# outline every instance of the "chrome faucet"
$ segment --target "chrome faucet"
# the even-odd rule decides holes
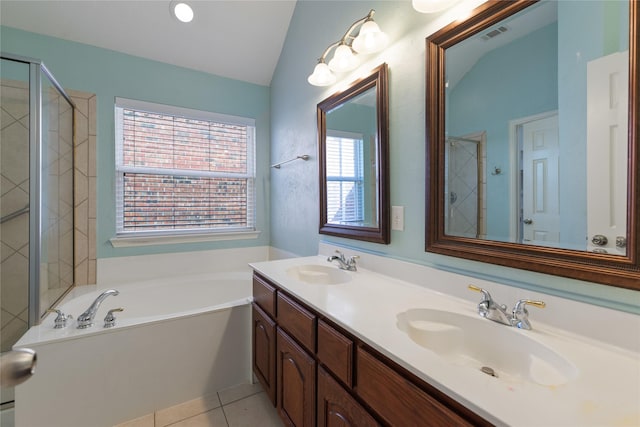
[[[351,271],[357,271],[356,264],[356,260],[359,259],[359,256],[352,256],[347,260],[344,254],[338,250],[336,250],[337,255],[329,256],[327,259],[328,262],[331,262],[335,260],[338,261],[339,268],[344,270]]]
[[[488,291],[473,285],[469,285],[468,288],[474,291],[481,292],[483,297],[478,306],[478,314],[488,319],[505,325],[527,330],[531,330],[531,325],[528,319],[528,312],[524,306],[531,305],[539,308],[543,308],[547,305],[542,301],[535,301],[527,299],[522,299],[517,302],[510,314],[505,304],[500,305],[495,302]]]
[[[93,324],[93,320],[96,314],[99,307],[104,299],[111,295],[116,296],[119,294],[119,291],[111,289],[104,292],[99,295],[93,302],[87,310],[80,315],[77,319],[78,324],[77,328],[82,329],[91,327]]]

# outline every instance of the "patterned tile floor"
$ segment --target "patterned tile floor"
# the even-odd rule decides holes
[[[245,384],[225,390],[169,408],[164,409],[140,418],[121,424],[115,427],[258,427],[279,427],[283,425],[278,416],[276,410],[271,403],[259,384]]]

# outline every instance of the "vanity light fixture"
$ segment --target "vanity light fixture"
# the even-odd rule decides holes
[[[412,4],[414,9],[419,12],[424,13],[433,13],[441,11],[452,6],[460,0],[412,0]]]
[[[171,14],[177,18],[180,21],[184,23],[188,23],[192,21],[194,17],[194,13],[192,7],[187,3],[183,1],[177,1],[173,0],[175,1],[171,1],[170,6]]]
[[[308,78],[308,82],[315,86],[327,86],[335,83],[336,77],[333,73],[349,71],[355,69],[359,63],[357,54],[368,54],[380,51],[388,44],[388,36],[382,31],[372,18],[376,11],[372,9],[365,17],[353,23],[341,39],[327,47],[319,59],[314,71]],[[334,49],[334,56],[327,65],[326,60],[328,55]],[[357,37],[351,34],[358,30]]]

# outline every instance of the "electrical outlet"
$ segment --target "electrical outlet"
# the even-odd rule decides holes
[[[391,206],[392,226],[392,230],[403,231],[404,229],[404,206]]]

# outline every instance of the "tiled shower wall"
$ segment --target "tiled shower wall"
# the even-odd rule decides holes
[[[96,95],[75,91],[67,91],[76,106],[75,116],[74,161],[74,253],[73,265],[76,285],[92,284],[96,282],[96,199],[95,195],[96,169]],[[28,141],[29,132],[28,89],[25,83],[4,80],[2,84],[3,102],[1,108],[2,117],[0,123],[2,142],[2,178],[0,206],[3,216],[29,204],[29,174]],[[28,258],[29,254],[28,229],[29,215],[22,215],[4,223],[0,234],[1,246],[2,295],[0,299],[1,341],[1,351],[9,350],[12,344],[26,331],[28,323],[27,305],[28,301]],[[22,143],[11,144],[14,140]]]
[[[15,81],[2,81],[2,95],[1,116],[0,123],[2,147],[1,156],[1,183],[0,214],[4,217],[29,205],[29,95],[26,83]],[[28,323],[28,301],[29,215],[25,213],[3,223],[0,232],[1,247],[0,254],[1,258],[0,277],[2,290],[0,295],[1,347],[2,352],[10,349],[12,344],[26,331]]]
[[[75,254],[74,258],[75,278],[75,285],[96,284],[96,178],[97,174],[96,159],[96,95],[72,90],[66,90],[76,106],[75,123],[74,179],[74,199],[75,217],[74,246]]]

